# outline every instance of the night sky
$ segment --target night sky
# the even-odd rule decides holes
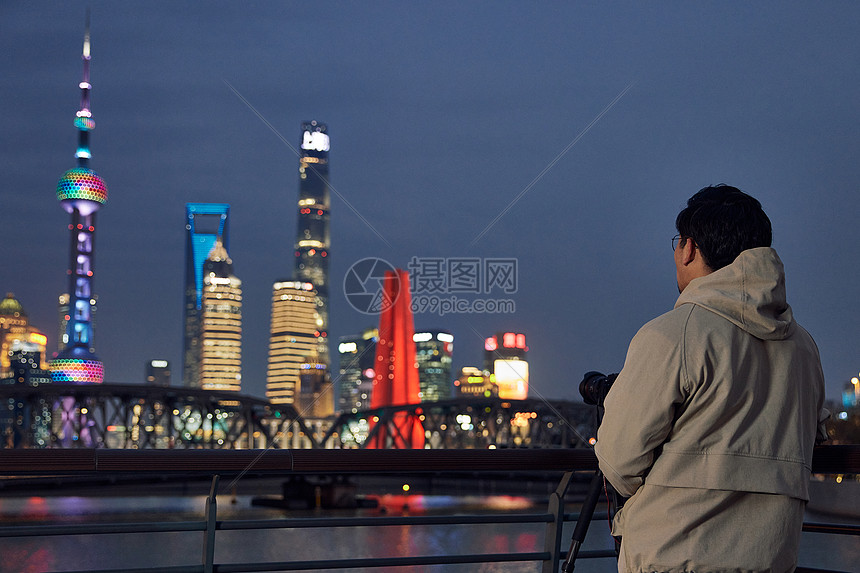
[[[671,245],[675,217],[689,196],[705,185],[728,182],[759,198],[774,223],[774,245],[786,265],[789,303],[819,344],[830,399],[858,372],[860,254],[857,227],[860,178],[860,7],[850,2],[600,3],[414,2],[13,2],[0,5],[4,118],[0,150],[5,175],[0,189],[0,291],[13,292],[54,349],[57,335],[57,296],[66,289],[69,219],[55,197],[56,180],[74,164],[85,6],[92,6],[92,166],[108,184],[109,198],[98,217],[94,286],[99,298],[95,343],[109,382],[141,383],[148,359],[170,359],[176,384],[181,377],[185,202],[231,203],[231,255],[244,292],[243,393],[263,397],[272,282],[292,275],[298,187],[297,156],[302,120],[327,122],[331,139],[331,339],[355,333],[379,321],[352,308],[343,294],[343,278],[354,262],[376,256],[404,269],[412,258],[516,258],[517,292],[459,296],[464,299],[513,299],[515,313],[415,314],[416,328],[446,328],[455,334],[454,366],[481,365],[483,338],[506,329],[527,333],[533,397],[575,399],[583,372],[620,370],[630,338],[643,323],[671,308],[677,296]]]

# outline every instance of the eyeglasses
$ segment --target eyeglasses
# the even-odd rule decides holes
[[[673,253],[677,249],[679,242],[685,242],[688,240],[692,241],[691,237],[684,237],[678,234],[673,237],[671,241]],[[698,246],[693,241],[693,248],[698,250]]]

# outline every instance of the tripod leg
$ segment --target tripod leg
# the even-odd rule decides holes
[[[571,545],[562,568],[563,573],[570,573],[574,571],[574,564],[580,548],[583,543],[603,486],[603,473],[597,469],[589,485],[588,492],[582,506],[572,537]]]

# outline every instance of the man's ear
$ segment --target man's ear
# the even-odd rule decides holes
[[[701,252],[697,248],[693,239],[688,237],[681,247],[681,263],[686,266],[695,261],[697,257],[701,257]]]

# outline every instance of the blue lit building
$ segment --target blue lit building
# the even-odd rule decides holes
[[[183,385],[190,387],[200,387],[200,369],[201,351],[200,346],[204,277],[204,265],[218,240],[229,253],[229,214],[230,206],[226,204],[200,203],[187,203],[186,208],[186,249],[183,370]]]

